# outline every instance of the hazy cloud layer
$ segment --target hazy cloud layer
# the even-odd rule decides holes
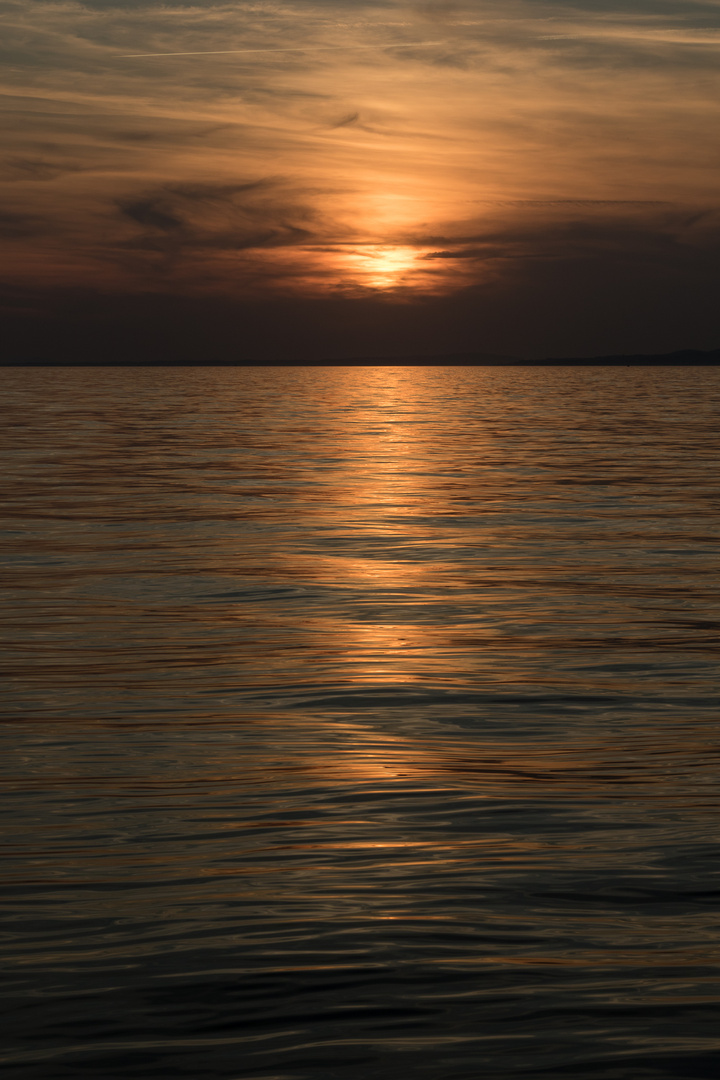
[[[705,310],[718,244],[720,2],[619,0],[382,3],[318,0],[292,3],[58,2],[6,0],[0,4],[2,126],[0,241],[5,252],[6,312],[59,314],[54,298],[104,296],[107,318],[140,295],[157,298],[152,317],[161,327],[172,299],[195,303],[198,320],[209,304],[248,306],[259,329],[262,311],[331,348],[335,332],[321,330],[320,312],[349,335],[345,352],[357,354],[358,335],[386,352],[403,332],[409,341],[428,313],[456,311],[458,346],[538,353],[583,346],[580,328],[568,336],[546,313],[562,311],[569,289],[585,315],[586,352],[653,338],[674,284],[676,344],[715,345]],[[609,313],[609,275],[623,280],[625,292]],[[499,310],[513,324],[503,345],[496,324]],[[356,328],[354,310],[373,320],[377,334]],[[70,320],[80,335],[81,302]],[[636,317],[626,313],[635,295]]]

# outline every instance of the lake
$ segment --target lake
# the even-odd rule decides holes
[[[714,1078],[720,1074],[720,578],[720,368],[396,368],[4,368],[2,476],[4,681],[2,691],[4,1048],[0,1057],[7,1080],[180,1080],[437,1080]]]

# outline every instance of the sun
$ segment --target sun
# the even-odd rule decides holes
[[[375,289],[390,289],[406,283],[415,276],[412,272],[420,269],[416,264],[419,253],[415,248],[407,246],[366,245],[361,248],[355,248],[346,255],[346,264],[357,276],[361,283]]]
[[[338,289],[361,295],[369,291],[378,294],[384,293],[401,299],[411,295],[440,295],[466,283],[469,260],[461,261],[460,265],[446,258],[439,260],[433,257],[433,248],[426,245],[384,243],[371,240],[315,248],[295,249],[309,255],[303,267],[302,280],[309,288],[318,285],[323,289]],[[473,274],[477,275],[477,266],[472,263]]]
[[[369,283],[375,287],[382,288],[390,287],[400,280],[404,274],[412,270],[416,260],[416,253],[414,249],[402,247],[382,248],[370,253],[370,272],[368,276]]]

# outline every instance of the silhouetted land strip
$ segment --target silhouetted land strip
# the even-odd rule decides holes
[[[96,360],[92,359],[60,360],[44,357],[16,358],[0,358],[0,366],[40,367],[45,366],[82,367],[128,366],[132,367],[173,366],[273,367],[278,366],[456,366],[566,366],[571,367],[594,366],[705,366],[720,365],[720,349],[706,351],[696,350],[683,350],[662,354],[628,354],[587,357],[566,357],[534,359],[479,353],[468,353],[418,356],[303,359],[287,359],[283,358],[259,360],[245,358],[236,360],[205,358],[194,361],[169,359],[157,360]]]

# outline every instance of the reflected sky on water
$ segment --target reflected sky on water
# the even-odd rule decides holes
[[[2,411],[5,665],[1,768],[5,785],[5,967],[12,1037],[1,1060],[11,1077],[336,1078],[475,1077],[711,1078],[718,1072],[718,630],[720,620],[717,568],[720,373],[714,369],[397,368],[6,370]]]

